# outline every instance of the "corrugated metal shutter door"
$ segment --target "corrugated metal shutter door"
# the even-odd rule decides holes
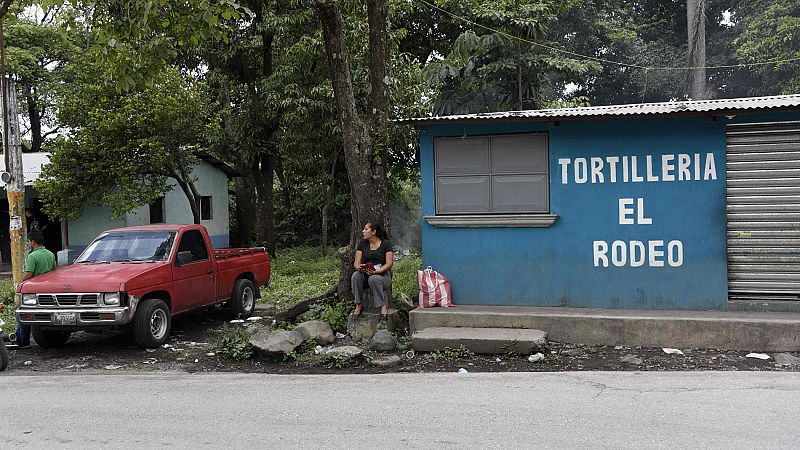
[[[800,122],[781,122],[777,123],[743,124],[729,125],[727,129],[727,228],[729,300],[800,300]]]

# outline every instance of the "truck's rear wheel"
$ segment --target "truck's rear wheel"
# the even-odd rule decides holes
[[[244,318],[250,317],[255,310],[256,296],[255,289],[252,282],[247,279],[240,279],[235,282],[230,300],[229,305],[234,316]]]
[[[139,346],[145,348],[154,348],[163,345],[169,338],[171,327],[171,316],[167,305],[161,299],[146,299],[139,303],[133,325],[134,337]]]
[[[56,330],[48,329],[43,329],[39,326],[33,325],[31,328],[31,334],[38,346],[45,348],[59,348],[64,346],[71,335],[71,331]]]

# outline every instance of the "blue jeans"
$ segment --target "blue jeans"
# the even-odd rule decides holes
[[[30,345],[30,339],[31,329],[30,325],[18,324],[16,332],[17,343],[19,347],[26,347]]]

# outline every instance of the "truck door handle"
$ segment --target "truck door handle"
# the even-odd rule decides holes
[[[207,273],[207,275],[211,275],[213,274],[213,270],[208,270]]]

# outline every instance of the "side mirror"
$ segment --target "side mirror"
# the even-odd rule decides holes
[[[193,259],[190,251],[181,251],[177,253],[176,258],[176,266],[181,266],[192,262]]]

